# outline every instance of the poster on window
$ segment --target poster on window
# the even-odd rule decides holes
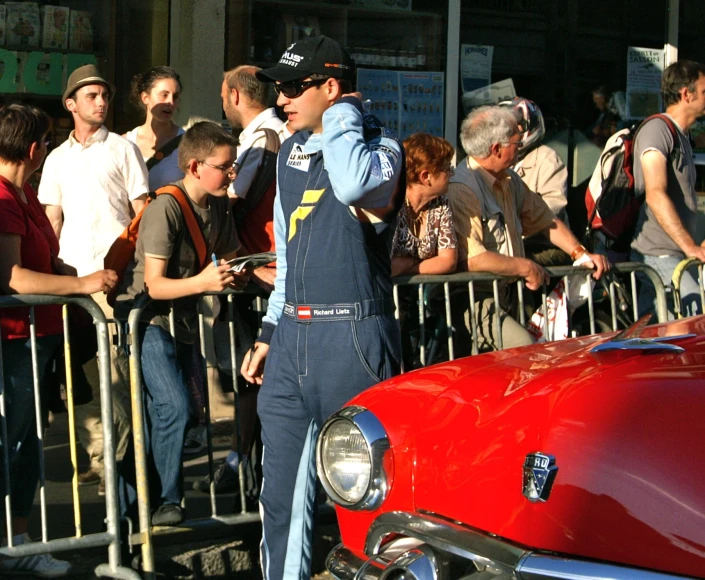
[[[379,119],[383,125],[393,131],[402,139],[416,132],[424,132],[443,137],[444,81],[444,73],[434,72],[407,72],[388,70],[358,69],[357,86],[366,102],[367,109]]]
[[[463,93],[467,93],[487,86],[491,84],[491,76],[493,53],[494,47],[487,45],[461,44],[461,57],[460,61],[461,71],[461,80]]]
[[[628,47],[626,99],[626,113],[628,119],[642,119],[652,114],[660,112],[662,105],[660,91],[661,78],[664,67],[664,49],[659,49],[636,47]]]

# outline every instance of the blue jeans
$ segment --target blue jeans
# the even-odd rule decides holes
[[[141,356],[145,418],[145,443],[147,451],[150,488],[150,501],[153,507],[163,504],[180,504],[183,496],[183,472],[182,459],[185,434],[192,417],[191,401],[186,381],[192,362],[192,345],[176,342],[176,347],[170,334],[160,327],[152,324],[140,328]],[[131,439],[120,469],[121,479],[121,501],[123,514],[134,517],[136,510],[134,447]]]
[[[671,256],[656,256],[644,255],[632,249],[630,257],[631,261],[644,263],[657,271],[666,287],[666,294],[668,309],[668,319],[673,320],[675,311],[671,281],[674,270],[683,258]],[[686,316],[691,316],[703,313],[698,283],[690,271],[685,271],[681,279],[680,292],[683,311]],[[656,313],[656,290],[648,277],[641,272],[637,272],[637,277],[641,284],[638,296],[638,310],[639,316],[649,313]],[[656,321],[655,317],[652,322]]]
[[[9,461],[10,471],[10,489],[12,500],[11,512],[13,517],[29,517],[39,477],[39,451],[35,415],[31,346],[30,339],[2,340],[3,379],[6,410]],[[62,336],[37,337],[36,346],[38,381],[42,381],[48,366],[61,342]],[[0,468],[0,492],[5,496],[7,482],[4,481],[4,470]],[[4,510],[4,504],[0,509]]]

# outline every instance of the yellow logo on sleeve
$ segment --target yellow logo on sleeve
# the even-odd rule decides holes
[[[306,190],[303,195],[301,205],[290,215],[289,232],[288,241],[291,241],[296,234],[297,230],[297,221],[302,221],[309,216],[325,191],[325,189],[319,190]]]

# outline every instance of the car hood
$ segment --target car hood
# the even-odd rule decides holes
[[[409,463],[411,488],[408,495],[415,511],[437,514],[533,548],[661,569],[666,553],[675,564],[675,572],[696,576],[705,562],[705,495],[701,483],[705,460],[705,316],[679,323],[649,327],[642,332],[644,338],[695,332],[698,336],[672,340],[685,352],[641,351],[608,351],[597,355],[592,348],[611,339],[605,335],[582,338],[471,357],[403,375],[363,394],[355,402],[374,411],[389,430],[396,465]],[[531,502],[522,494],[523,468],[527,455],[538,452],[553,456],[559,469],[550,496],[546,502]],[[391,493],[390,505],[402,509],[403,502]],[[395,477],[406,479],[403,467]]]

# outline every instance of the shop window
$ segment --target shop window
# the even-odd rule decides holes
[[[73,70],[85,64],[96,64],[107,78],[112,78],[112,59],[107,57],[112,53],[111,17],[114,13],[115,0],[57,0],[46,2],[6,2],[0,6],[0,102],[5,103],[20,101],[30,102],[46,110],[54,120],[52,142],[56,145],[66,139],[71,129],[70,120],[61,103],[61,97],[68,77]]]

